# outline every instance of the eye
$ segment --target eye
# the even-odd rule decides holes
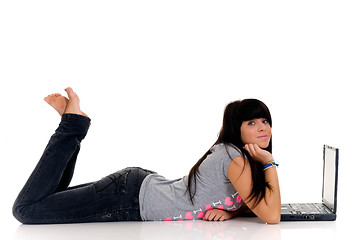
[[[268,124],[270,122],[267,120],[263,120],[262,123],[264,124]]]
[[[250,126],[254,125],[256,123],[253,121],[249,121],[248,124]]]

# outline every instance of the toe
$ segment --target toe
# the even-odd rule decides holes
[[[70,98],[76,100],[77,100],[78,96],[77,95],[73,90],[71,87],[69,87],[64,90],[66,91],[69,98],[70,100]]]
[[[73,93],[73,89],[71,87],[67,87],[65,90],[70,98],[70,95],[74,94]]]
[[[44,98],[44,100],[48,103],[52,102],[51,101],[51,96],[50,95]]]
[[[68,92],[66,93],[73,92],[73,89],[71,87],[67,87],[66,89],[65,87],[65,91]]]

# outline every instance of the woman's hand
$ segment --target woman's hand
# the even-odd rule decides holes
[[[213,210],[208,210],[205,215],[203,219],[203,220],[208,221],[224,221],[230,219],[235,215],[236,215],[236,212],[228,212],[223,210],[217,209],[211,209]]]
[[[265,150],[260,148],[257,144],[246,144],[244,147],[244,148],[250,155],[253,159],[263,164],[264,165],[268,162],[274,159],[271,153]]]

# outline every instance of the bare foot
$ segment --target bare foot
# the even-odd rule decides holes
[[[49,95],[43,99],[51,106],[62,116],[66,108],[67,104],[69,100],[65,97],[58,93],[53,94]]]
[[[67,94],[69,99],[66,107],[64,113],[69,113],[81,115],[88,117],[86,114],[81,111],[79,103],[80,103],[80,101],[78,95],[74,92],[72,88],[69,87],[64,90],[68,93]]]

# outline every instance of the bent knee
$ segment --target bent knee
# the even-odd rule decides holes
[[[24,224],[32,224],[36,223],[32,217],[27,214],[26,214],[28,207],[24,206],[13,206],[12,212],[14,217],[21,223]]]
[[[23,207],[19,206],[13,206],[12,211],[13,215],[15,218],[16,219],[20,222],[24,224],[28,223],[27,222],[22,210],[23,210]]]

